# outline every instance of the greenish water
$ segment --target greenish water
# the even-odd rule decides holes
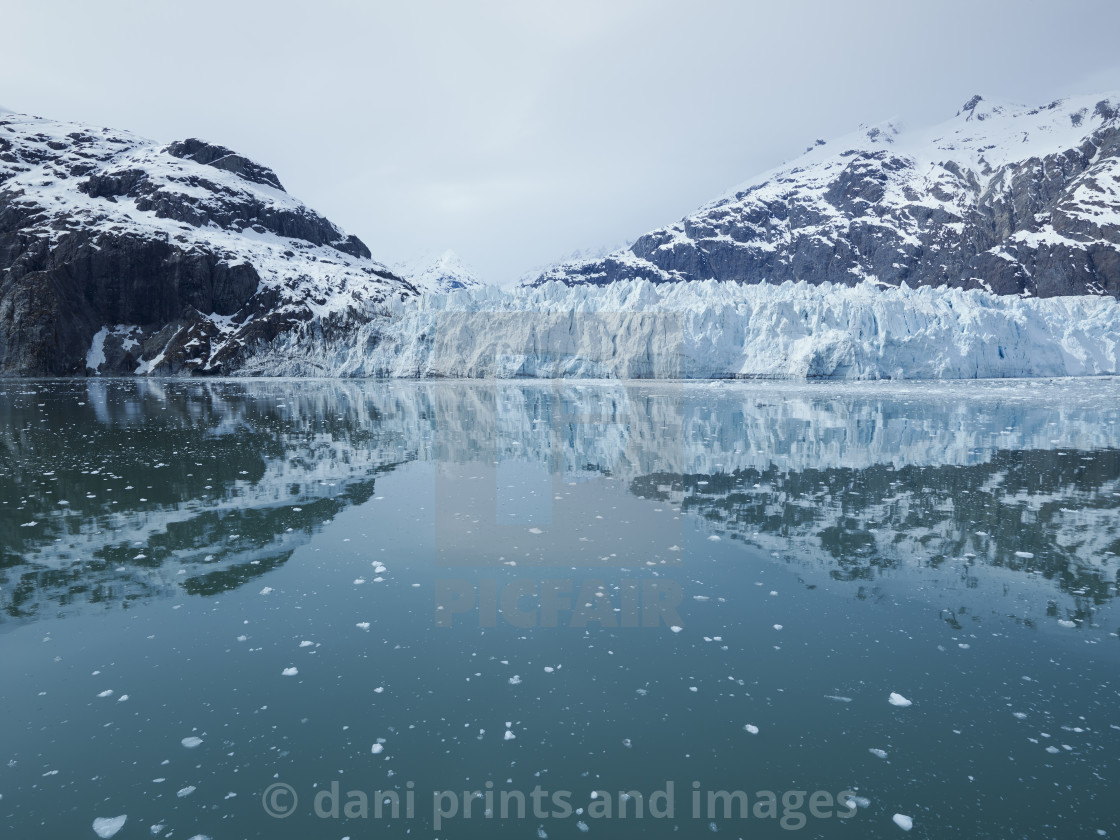
[[[1120,835],[1120,618],[1116,606],[1120,540],[1120,384],[1114,380],[844,385],[92,380],[0,383],[0,836],[18,838],[95,837],[95,820],[128,816],[116,838],[641,837],[1084,837]],[[908,836],[892,817],[912,818]]]

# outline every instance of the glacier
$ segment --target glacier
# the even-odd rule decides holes
[[[600,286],[570,286],[556,282],[504,290],[488,286],[422,295],[419,299],[390,300],[382,316],[344,334],[316,329],[314,324],[279,338],[245,362],[239,375],[423,378],[472,378],[723,379],[743,378],[864,380],[1092,376],[1120,374],[1120,302],[1110,296],[1093,295],[1040,298],[998,295],[975,289],[889,287],[870,281],[855,285],[794,283],[750,285],[712,281],[665,283],[631,280]]]

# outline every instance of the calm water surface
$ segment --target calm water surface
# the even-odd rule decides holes
[[[90,381],[0,383],[0,837],[117,838],[618,837],[1120,837],[1120,618],[1116,605],[1120,544],[1120,384],[1116,380],[872,385]]]

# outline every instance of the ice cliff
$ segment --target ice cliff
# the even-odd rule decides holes
[[[744,285],[711,281],[657,284],[642,280],[617,282],[607,286],[551,284],[505,291],[487,286],[392,304],[391,314],[332,341],[291,339],[274,343],[270,351],[247,360],[243,374],[419,377],[915,379],[1082,376],[1120,373],[1120,302],[1106,296],[1068,296],[1040,299],[943,288],[885,288],[868,282],[852,287],[830,284]]]

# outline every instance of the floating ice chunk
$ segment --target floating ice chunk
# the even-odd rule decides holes
[[[587,823],[581,820],[576,822],[577,828],[582,832],[589,832],[589,827]]]
[[[750,734],[758,734],[759,730],[758,726],[751,724],[746,724],[743,729]]]
[[[110,838],[116,835],[123,827],[127,820],[127,815],[120,815],[120,816],[109,818],[98,818],[94,819],[92,826],[96,834],[101,838]]]
[[[184,798],[190,795],[198,789],[194,786],[187,786],[177,791],[177,798]]]
[[[843,803],[846,807],[854,809],[857,808],[868,808],[871,803],[869,798],[858,796],[852,796],[845,799]]]
[[[913,826],[913,820],[911,817],[897,813],[892,816],[893,822],[900,828],[905,831],[910,831]]]
[[[1021,712],[1014,712],[1013,715],[1016,719],[1022,720],[1026,718],[1028,714]]]
[[[183,747],[190,749],[196,748],[204,742],[201,738],[194,736],[182,738],[181,743]]]
[[[674,633],[679,633],[681,632],[683,628],[681,626],[677,625],[672,625],[669,629]]]
[[[534,527],[529,529],[529,533],[536,534],[534,535],[539,535],[543,533],[543,531],[539,528]]]
[[[128,701],[130,695],[124,694],[118,698],[117,702],[124,702]]]
[[[514,675],[509,678],[509,684],[514,685],[519,685],[522,681],[520,675]]]
[[[298,668],[294,667],[288,667],[283,670],[282,673],[283,676],[294,676],[298,675]]]
[[[710,535],[708,538],[709,541],[721,541],[721,537],[717,535]]]
[[[382,686],[378,686],[373,689],[373,693],[379,694],[384,692],[384,687]]]
[[[836,695],[825,695],[825,699],[828,699],[839,702],[848,703],[853,702],[851,697]]]
[[[304,648],[312,646],[313,642],[306,640],[300,642],[299,647]]]
[[[543,827],[544,826],[539,826],[537,830],[537,835],[540,840],[547,840],[548,836],[546,832]]]
[[[543,670],[547,673],[553,673],[556,669],[552,666],[544,666]]]
[[[888,757],[888,753],[882,749],[874,748],[870,748],[869,751],[872,754],[881,759],[885,759]]]
[[[504,735],[504,740],[509,741],[517,738],[511,730],[507,729]]]
[[[112,696],[114,691],[111,689],[100,692],[97,696],[100,698],[106,698]]]
[[[1077,626],[1075,622],[1068,620],[1063,619],[1059,619],[1057,623],[1060,626],[1066,628],[1074,628]]]
[[[779,631],[783,629],[783,625],[779,624],[774,624],[772,628]]]
[[[384,749],[384,745],[380,741],[373,744],[371,748],[371,753],[375,755],[382,753]]]
[[[357,622],[356,627],[365,631],[368,631],[370,627],[370,622]]]
[[[258,593],[261,595],[267,595],[269,594],[274,590],[270,587],[266,586]]]
[[[630,738],[625,738],[621,741],[625,747],[630,748],[632,747],[632,742]]]
[[[902,707],[907,707],[912,705],[912,701],[897,693],[892,692],[888,699],[891,705]]]
[[[1031,559],[1035,557],[1034,553],[1025,551],[1015,551],[1014,553],[1016,557],[1027,559]]]

